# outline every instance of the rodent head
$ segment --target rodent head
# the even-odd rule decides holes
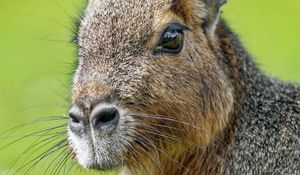
[[[70,110],[69,135],[70,146],[79,163],[86,168],[108,169],[123,165],[133,166],[161,151],[171,154],[183,152],[187,148],[193,147],[192,143],[205,147],[226,125],[233,103],[232,88],[217,56],[212,47],[217,20],[222,0],[209,1],[201,0],[90,0],[87,6],[84,17],[80,24],[78,35],[79,61],[73,81],[72,96],[74,107]]]

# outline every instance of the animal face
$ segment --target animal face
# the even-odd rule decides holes
[[[177,145],[183,149],[175,150],[178,154],[191,147],[195,144],[205,147],[226,124],[232,105],[232,89],[228,79],[217,55],[212,48],[210,40],[214,40],[213,31],[213,25],[207,3],[199,0],[135,0],[130,1],[118,0],[90,0],[79,28],[78,37],[79,61],[73,81],[72,96],[74,106],[70,109],[69,134],[69,142],[76,159],[84,168],[109,169],[123,165],[135,166],[141,161],[146,161],[150,157],[158,158],[161,152],[173,154]]]

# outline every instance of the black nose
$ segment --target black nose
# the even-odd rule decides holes
[[[91,115],[91,123],[94,128],[101,128],[107,126],[117,126],[119,122],[120,118],[120,115],[118,110],[115,106],[109,105],[105,105],[101,104],[103,105],[98,105],[93,111]]]

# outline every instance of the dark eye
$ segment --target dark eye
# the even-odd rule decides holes
[[[154,52],[156,53],[154,54],[164,53],[175,54],[179,53],[182,49],[183,45],[183,31],[182,27],[175,25],[171,25],[173,26],[169,26],[164,32],[161,38],[159,43],[156,47]]]

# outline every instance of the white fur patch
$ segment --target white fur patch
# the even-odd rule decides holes
[[[129,127],[133,129],[128,129],[129,125],[124,124],[129,121],[133,121],[133,118],[127,115],[126,114],[125,110],[119,109],[120,116],[120,120],[118,126],[112,134],[108,136],[104,135],[100,131],[92,129],[91,125],[86,127],[89,129],[85,132],[79,134],[75,134],[68,128],[69,141],[70,145],[76,155],[76,159],[81,166],[85,168],[97,168],[104,169],[116,167],[124,164],[124,159],[123,155],[127,152],[126,145],[129,146],[128,142],[129,143],[133,141],[133,139],[127,135],[134,135],[134,125]],[[97,107],[109,106],[113,105],[104,104]]]
[[[69,144],[70,146],[76,154],[76,158],[79,164],[85,168],[89,168],[93,166],[95,163],[95,155],[92,143],[88,138],[81,138],[75,134],[68,128]]]

